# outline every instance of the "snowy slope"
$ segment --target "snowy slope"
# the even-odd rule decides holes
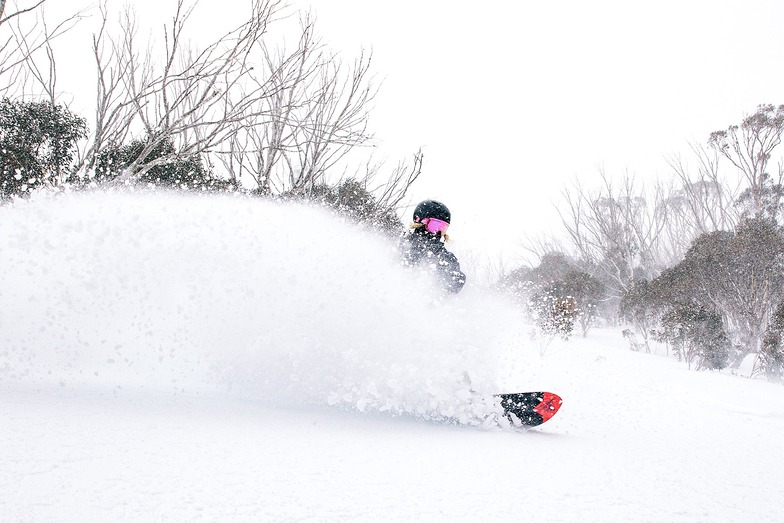
[[[720,374],[694,372],[667,358],[630,352],[616,331],[594,331],[585,339],[552,343],[543,356],[513,308],[471,286],[456,298],[440,301],[425,281],[398,268],[390,244],[320,211],[229,197],[132,194],[92,194],[43,199],[0,208],[0,514],[2,521],[494,521],[781,521],[781,486],[784,482],[784,391],[781,386]],[[464,400],[472,394],[531,389],[553,389],[566,399],[559,415],[538,429],[520,433],[488,424],[494,412]]]

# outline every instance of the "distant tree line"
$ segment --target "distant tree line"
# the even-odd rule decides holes
[[[22,197],[42,188],[58,190],[102,186],[159,186],[186,190],[241,191],[258,196],[306,199],[325,204],[359,219],[378,220],[383,226],[391,226],[396,208],[422,169],[421,152],[382,175],[382,166],[360,155],[374,143],[368,128],[370,104],[377,92],[371,74],[371,56],[363,53],[349,65],[321,44],[315,34],[315,21],[307,14],[300,15],[296,43],[288,49],[272,31],[293,15],[280,0],[248,0],[246,20],[204,48],[195,48],[185,39],[194,7],[178,0],[171,22],[162,29],[163,47],[141,39],[132,8],[126,8],[115,25],[106,1],[99,4],[100,25],[92,36],[90,60],[94,63],[94,109],[89,119],[72,112],[62,99],[57,82],[57,38],[86,17],[80,12],[55,25],[44,17],[43,6],[47,0],[29,0],[7,13],[6,2],[0,2],[0,61],[0,193],[2,200]],[[346,169],[352,159],[362,167],[350,174]]]
[[[565,209],[560,210],[567,240],[546,242],[530,248],[539,254],[539,266],[518,268],[502,278],[500,285],[530,312],[533,319],[542,318],[542,303],[573,299],[575,312],[569,321],[580,322],[582,333],[597,322],[629,324],[634,330],[627,331],[635,350],[650,350],[650,341],[665,342],[677,357],[697,369],[738,368],[747,357],[754,356],[754,373],[777,381],[784,377],[784,200],[784,171],[781,164],[773,175],[769,164],[784,131],[784,106],[762,105],[739,124],[710,134],[705,147],[692,145],[695,161],[691,167],[678,157],[670,160],[676,181],[643,187],[629,174],[617,186],[604,174],[602,187],[592,192],[578,184],[564,191]]]

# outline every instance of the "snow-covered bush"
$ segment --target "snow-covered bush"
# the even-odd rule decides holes
[[[235,180],[224,180],[216,177],[206,168],[200,155],[177,155],[173,141],[169,138],[159,141],[147,137],[141,140],[134,140],[123,146],[109,145],[98,154],[93,181],[106,182],[115,179],[132,166],[140,173],[134,180],[135,184],[187,189],[236,190],[238,187]],[[153,148],[145,155],[145,149],[154,141]]]
[[[568,340],[574,329],[575,320],[578,315],[579,310],[574,299],[570,296],[561,297],[549,290],[545,290],[533,297],[529,303],[529,313],[545,339],[550,340],[557,336],[564,340]]]
[[[289,193],[282,195],[283,199],[303,200],[332,209],[340,215],[354,223],[363,223],[372,225],[373,229],[393,235],[399,234],[403,225],[394,208],[389,207],[381,201],[360,181],[353,179],[347,179],[335,185],[322,184],[315,187],[307,194]]]
[[[70,112],[67,107],[46,102],[30,102],[12,101],[5,98],[0,101],[0,199],[21,195],[42,186],[61,184],[70,173],[76,149],[77,141],[86,135],[86,121]]]
[[[543,332],[554,334],[567,338],[571,335],[575,325],[579,325],[581,334],[585,336],[590,328],[595,325],[599,315],[599,306],[605,295],[605,288],[599,280],[588,273],[580,269],[577,263],[561,252],[551,252],[543,256],[538,266],[533,268],[523,267],[514,270],[499,283],[503,291],[525,309],[531,320],[542,328]],[[568,318],[568,333],[565,326]]]
[[[662,326],[653,333],[656,340],[670,344],[679,360],[687,362],[690,368],[700,369],[721,369],[727,367],[731,344],[724,330],[720,316],[716,312],[708,310],[694,302],[680,303],[668,311],[662,318]]]

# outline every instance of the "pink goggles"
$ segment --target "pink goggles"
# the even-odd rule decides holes
[[[448,222],[434,218],[425,218],[421,220],[421,222],[427,231],[433,234],[441,233],[445,233],[449,226]]]

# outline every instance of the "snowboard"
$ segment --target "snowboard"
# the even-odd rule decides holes
[[[496,396],[500,398],[504,413],[511,423],[516,426],[533,427],[538,426],[552,418],[557,413],[563,402],[562,398],[556,394],[548,392],[522,392],[518,393],[513,393],[497,394]]]

